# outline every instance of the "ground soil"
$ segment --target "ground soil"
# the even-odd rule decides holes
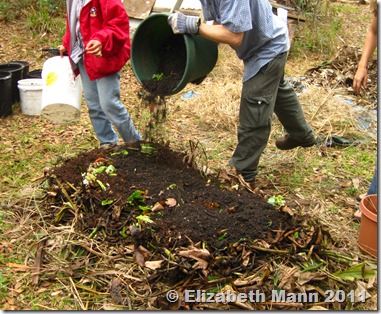
[[[267,203],[260,197],[241,188],[237,191],[231,188],[232,181],[223,183],[215,178],[204,178],[200,172],[183,162],[185,155],[174,152],[165,146],[150,144],[155,150],[151,153],[145,153],[145,145],[136,144],[132,146],[120,146],[111,150],[97,149],[81,154],[76,158],[67,160],[53,171],[50,184],[53,192],[58,192],[53,199],[49,199],[47,206],[58,209],[61,203],[69,201],[58,187],[63,186],[74,202],[81,205],[82,218],[77,223],[77,227],[89,235],[97,227],[102,226],[107,234],[104,240],[112,242],[124,240],[120,233],[123,227],[129,227],[137,222],[136,216],[143,212],[138,205],[152,207],[159,202],[163,208],[149,217],[155,222],[147,225],[147,231],[133,234],[134,245],[147,247],[151,242],[163,247],[186,246],[202,241],[212,248],[218,248],[243,240],[272,239],[280,229],[286,231],[295,228],[290,216]],[[111,176],[105,173],[98,174],[97,178],[107,188],[103,191],[98,184],[87,186],[83,183],[84,179],[83,175],[90,167],[101,167],[112,165],[116,168],[116,176]],[[142,191],[144,201],[131,204],[129,197],[137,190]],[[59,224],[72,223],[73,213],[67,212]],[[101,205],[104,200],[115,200],[111,205]],[[52,211],[52,219],[56,219],[57,211]],[[95,161],[103,159],[95,166]],[[128,229],[127,234],[132,232]]]

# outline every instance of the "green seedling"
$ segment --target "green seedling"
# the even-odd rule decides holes
[[[156,149],[151,145],[150,144],[142,143],[141,146],[141,153],[148,154],[152,154],[156,153]]]
[[[102,190],[105,191],[107,190],[105,186],[100,180],[96,180],[96,181]]]
[[[103,173],[107,168],[106,166],[100,166],[100,167],[93,169],[92,173],[95,174]]]
[[[285,202],[282,196],[280,195],[276,196],[273,196],[268,199],[267,203],[268,203],[272,205],[277,208],[278,208],[285,205]]]
[[[175,183],[168,186],[170,187],[166,188],[169,190],[169,189],[173,189],[177,187],[177,183],[176,185]]]
[[[174,255],[166,248],[164,248],[164,252],[169,260],[171,261],[175,261],[175,255]]]
[[[123,155],[121,156],[125,157],[130,153],[126,150],[122,150],[122,151],[111,153],[110,156]]]
[[[116,171],[116,169],[113,165],[109,165],[105,170],[105,172],[109,175],[114,175]]]
[[[228,233],[226,231],[225,233],[218,237],[218,241],[222,241],[223,240],[227,237]]]
[[[144,215],[140,215],[136,217],[137,220],[139,224],[144,223],[153,223],[153,219],[152,221],[148,216]]]
[[[155,74],[152,75],[152,78],[157,81],[161,81],[164,77],[164,73],[162,71],[161,73]]]
[[[114,203],[114,200],[103,200],[101,203],[102,206],[105,206],[110,205]]]
[[[140,215],[136,217],[137,221],[136,225],[139,229],[143,229],[142,228],[143,225],[149,223],[147,224],[151,224],[155,222],[148,217],[149,216],[144,215]]]
[[[145,201],[142,195],[143,195],[142,191],[140,190],[136,190],[128,197],[127,201],[128,205],[133,206],[146,203],[145,202]]]
[[[151,205],[148,206],[140,205],[138,206],[140,210],[145,211],[151,211],[151,210],[153,206]]]
[[[124,238],[127,238],[126,230],[126,226],[123,226],[122,230],[118,233]]]

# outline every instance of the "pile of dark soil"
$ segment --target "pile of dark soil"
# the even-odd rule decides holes
[[[147,247],[151,244],[167,247],[185,246],[202,241],[212,248],[220,248],[230,243],[246,240],[271,239],[281,230],[285,231],[294,228],[291,217],[267,203],[259,196],[237,187],[238,191],[231,188],[230,184],[223,184],[215,178],[205,178],[196,170],[183,162],[184,155],[175,152],[164,146],[143,143],[130,146],[119,146],[117,151],[111,150],[97,149],[81,154],[77,157],[67,160],[50,174],[51,195],[47,207],[57,209],[52,211],[52,217],[58,224],[71,224],[74,218],[78,219],[76,227],[86,234],[90,234],[103,228],[104,240],[113,243],[120,241],[134,243],[136,247],[140,245]],[[58,219],[58,209],[64,203],[69,201],[75,205],[81,213],[77,218],[71,211],[66,211],[64,215]],[[142,214],[150,218],[154,223],[139,223],[139,218]]]

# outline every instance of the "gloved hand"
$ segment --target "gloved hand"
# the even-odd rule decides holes
[[[179,12],[175,12],[177,13],[171,14],[168,18],[168,22],[172,29],[175,35],[176,34],[186,34],[184,33],[192,34],[196,34],[198,33],[201,21],[200,17],[187,16]]]

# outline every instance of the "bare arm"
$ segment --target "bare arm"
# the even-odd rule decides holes
[[[367,65],[377,45],[377,16],[375,13],[372,18],[371,25],[366,37],[362,53],[361,59],[360,59],[356,73],[354,77],[353,88],[356,94],[360,93],[362,88],[367,89]]]
[[[228,44],[232,46],[239,46],[242,42],[243,37],[243,33],[234,33],[226,29],[223,25],[219,24],[215,24],[211,25],[203,23],[201,23],[199,31],[199,35],[210,40],[220,43],[223,43]]]

